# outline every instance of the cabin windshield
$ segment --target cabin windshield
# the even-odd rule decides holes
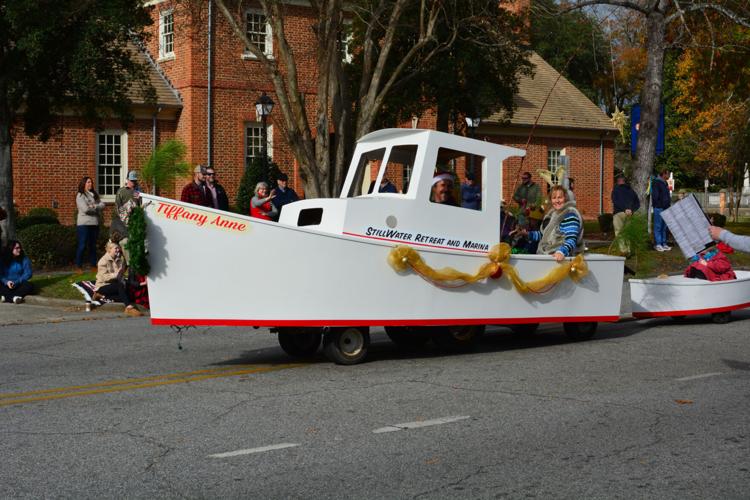
[[[409,188],[418,147],[414,145],[398,145],[392,147],[385,162],[385,149],[381,148],[367,152],[361,155],[354,178],[348,196],[354,197],[366,194],[378,193],[401,194],[406,194]]]
[[[430,194],[430,202],[443,205],[481,211],[484,205],[482,194],[483,189],[482,174],[485,157],[461,151],[439,147]]]

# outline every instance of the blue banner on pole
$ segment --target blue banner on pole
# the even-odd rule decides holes
[[[641,109],[639,104],[634,104],[631,110],[631,155],[635,156],[636,152],[640,126]],[[656,155],[662,155],[665,151],[665,108],[663,103],[660,108],[660,113],[657,132]]]

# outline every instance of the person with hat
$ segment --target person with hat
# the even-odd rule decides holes
[[[184,187],[181,194],[180,201],[207,207],[212,207],[211,196],[207,191],[205,183],[205,175],[207,168],[203,165],[196,165],[194,169],[194,175],[193,180]]]
[[[640,202],[636,193],[627,183],[624,175],[620,174],[616,178],[616,183],[612,191],[611,196],[613,207],[613,224],[616,239],[619,234],[630,216],[640,208]],[[629,247],[622,241],[619,245],[621,253],[629,253]]]
[[[277,185],[277,189],[275,191],[275,196],[271,201],[276,208],[279,214],[279,216],[284,205],[300,200],[297,194],[292,188],[288,187],[288,175],[282,172],[278,176],[276,181]]]
[[[455,206],[457,206],[453,191],[454,184],[452,175],[448,173],[439,173],[433,177],[430,201],[434,203]]]
[[[461,184],[461,206],[468,209],[477,210],[481,210],[481,187],[476,184],[474,174],[471,172],[467,172],[465,178],[465,182]]]
[[[117,193],[115,199],[115,209],[113,210],[112,221],[110,228],[110,238],[114,232],[119,234],[122,238],[119,242],[124,250],[127,243],[128,233],[128,221],[133,208],[140,204],[141,200],[138,185],[138,174],[135,170],[127,173],[126,181],[126,185],[120,188]],[[129,258],[127,251],[123,250],[123,254],[127,262]]]

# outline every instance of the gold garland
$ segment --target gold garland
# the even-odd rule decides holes
[[[578,255],[570,261],[566,261],[553,269],[545,277],[529,282],[522,280],[514,267],[510,264],[511,248],[507,243],[500,243],[493,246],[487,254],[490,261],[482,265],[475,274],[465,273],[452,268],[434,269],[424,262],[418,251],[409,246],[399,245],[393,248],[388,257],[388,262],[395,271],[402,272],[409,267],[422,276],[440,285],[446,285],[457,282],[468,284],[483,280],[489,277],[498,277],[498,271],[507,276],[515,287],[521,293],[544,293],[568,277],[575,282],[579,282],[588,272],[588,267],[582,255]]]

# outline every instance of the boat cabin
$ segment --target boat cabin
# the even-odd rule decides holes
[[[336,199],[316,199],[304,200],[287,205],[282,210],[280,223],[292,226],[306,226],[316,231],[359,238],[452,251],[486,253],[492,245],[499,241],[503,162],[506,158],[525,156],[523,150],[431,130],[409,129],[386,129],[368,134],[358,141],[340,197]],[[460,180],[455,175],[457,165],[473,173],[482,197],[476,208],[461,207]]]

